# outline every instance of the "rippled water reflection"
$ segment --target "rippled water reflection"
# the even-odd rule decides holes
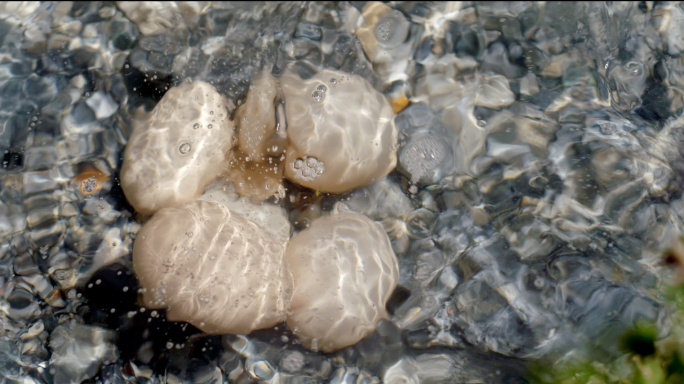
[[[669,310],[657,292],[666,273],[660,265],[660,253],[682,229],[684,166],[681,110],[684,106],[683,9],[678,3],[656,2],[370,2],[255,3],[241,2],[26,2],[0,2],[0,148],[4,154],[0,171],[0,375],[10,382],[61,383],[78,382],[199,383],[246,382],[419,383],[463,382],[510,383],[521,379],[526,361],[578,352],[601,359],[620,355],[614,338],[640,318],[655,321],[667,331]],[[382,225],[398,258],[399,282],[386,307],[391,319],[381,321],[373,333],[355,345],[329,354],[306,349],[285,323],[244,336],[207,336],[188,323],[166,321],[165,311],[141,307],[131,257],[136,234],[148,218],[131,208],[118,181],[127,140],[169,89],[189,79],[210,83],[227,102],[223,107],[233,118],[261,69],[278,78],[314,79],[324,69],[358,75],[384,94],[393,110],[398,137],[396,169],[376,183],[339,194],[320,193],[288,181],[263,187],[272,202],[284,208],[295,231],[305,229],[340,202]],[[349,108],[347,120],[362,128],[367,104],[361,85],[349,104],[328,102],[332,88],[305,95],[329,110]],[[269,120],[284,125],[287,106],[272,104],[283,95],[272,94]],[[298,170],[309,160],[314,171],[333,172],[331,163],[315,168],[328,151],[301,159]],[[183,141],[173,151],[193,155],[197,146]]]

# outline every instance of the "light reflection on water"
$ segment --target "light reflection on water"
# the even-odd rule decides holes
[[[640,317],[668,327],[667,310],[657,292],[665,272],[660,267],[660,253],[682,229],[682,128],[683,87],[681,6],[649,2],[578,3],[537,2],[352,3],[106,2],[0,3],[0,148],[4,154],[0,171],[0,282],[2,299],[1,374],[13,381],[28,374],[37,382],[123,381],[137,376],[137,381],[240,382],[510,382],[523,375],[522,362],[572,350],[602,359],[619,355],[614,339]],[[295,230],[304,229],[340,201],[383,225],[399,262],[399,284],[387,306],[392,318],[356,345],[328,355],[307,350],[284,324],[246,336],[205,336],[189,324],[166,322],[164,310],[151,311],[137,305],[138,283],[131,269],[132,244],[144,218],[128,204],[118,180],[124,149],[132,131],[170,88],[187,79],[206,81],[225,98],[229,114],[245,101],[253,77],[264,68],[279,78],[289,69],[305,80],[328,68],[364,77],[390,101],[398,134],[397,169],[375,184],[339,194],[320,193],[286,181],[287,194],[278,198]]]

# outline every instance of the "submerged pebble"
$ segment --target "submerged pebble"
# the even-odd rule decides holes
[[[83,325],[72,321],[57,327],[51,332],[49,345],[52,351],[49,367],[50,372],[56,382],[79,382],[93,377],[97,374],[101,364],[110,364],[119,357],[114,343],[114,333],[97,327]]]

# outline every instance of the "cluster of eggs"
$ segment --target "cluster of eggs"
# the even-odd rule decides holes
[[[143,287],[143,301],[149,308],[166,308],[169,321],[186,321],[206,332],[244,334],[286,321],[306,346],[328,352],[354,344],[373,331],[378,321],[388,317],[385,306],[398,280],[398,265],[388,237],[381,226],[363,215],[343,210],[318,219],[308,228],[291,237],[291,226],[283,209],[263,200],[282,191],[282,178],[321,192],[340,193],[382,180],[397,164],[397,136],[391,104],[362,77],[325,69],[306,81],[289,71],[277,79],[265,71],[255,79],[244,102],[230,119],[227,101],[210,84],[200,81],[186,82],[169,90],[147,118],[135,127],[124,154],[120,183],[129,202],[140,214],[151,215],[135,239],[133,265]]]

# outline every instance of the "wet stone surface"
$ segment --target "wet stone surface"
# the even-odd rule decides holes
[[[0,3],[0,322],[0,376],[8,382],[61,383],[173,383],[330,382],[336,383],[519,382],[525,361],[576,351],[585,343],[596,358],[611,358],[621,353],[607,341],[641,318],[665,323],[666,310],[655,291],[664,275],[657,259],[665,243],[682,231],[684,170],[684,78],[681,6],[664,2],[604,3],[561,2],[459,3],[408,2],[392,5],[359,2],[313,3],[172,2],[161,8],[157,2],[63,2]],[[296,232],[305,229],[340,203],[382,225],[398,258],[399,281],[387,305],[388,318],[357,344],[329,354],[305,348],[285,323],[246,335],[207,335],[188,323],[167,321],[165,309],[150,310],[139,305],[140,284],[132,270],[131,254],[138,230],[149,218],[134,211],[118,183],[125,147],[134,129],[171,89],[187,80],[205,81],[226,99],[226,118],[245,102],[253,78],[263,69],[279,79],[289,70],[304,81],[327,69],[358,75],[390,103],[397,132],[397,168],[376,183],[336,194],[320,193],[284,179],[284,195],[268,200],[284,208]],[[315,157],[301,157],[292,162],[300,177],[314,179],[332,168]],[[334,88],[310,90],[311,99],[325,105]],[[191,157],[198,147],[180,140],[172,150]]]

